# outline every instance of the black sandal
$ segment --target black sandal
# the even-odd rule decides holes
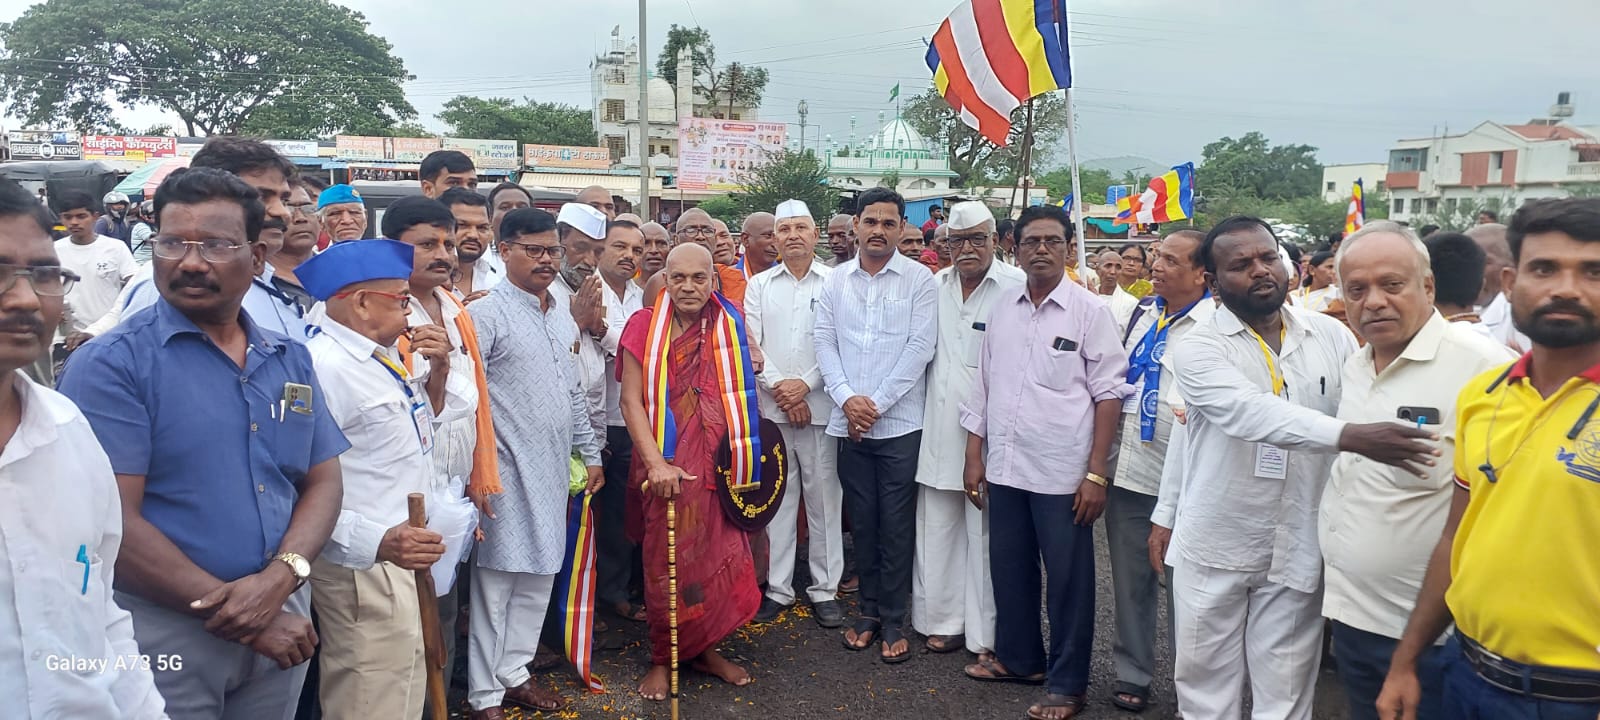
[[[874,618],[861,617],[853,624],[850,630],[856,633],[856,641],[863,643],[859,645],[852,643],[847,634],[841,634],[843,645],[849,650],[859,652],[871,647],[881,633],[881,620]]]
[[[886,664],[897,664],[902,663],[910,659],[911,653],[909,642],[900,629],[896,627],[887,627],[882,630],[879,641],[882,646],[880,653],[880,659]],[[896,643],[906,641],[906,650],[898,655],[883,655],[881,651],[891,649]]]
[[[1125,682],[1118,682],[1112,695],[1112,704],[1119,709],[1139,714],[1148,708],[1149,687],[1141,687]],[[1126,696],[1132,699],[1126,699],[1122,696]]]

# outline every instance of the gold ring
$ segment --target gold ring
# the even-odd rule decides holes
[[[649,479],[641,483],[640,490],[642,492],[647,492],[650,484]]]
[[[978,495],[978,491],[974,490],[971,490],[967,493],[972,496],[976,496]]]

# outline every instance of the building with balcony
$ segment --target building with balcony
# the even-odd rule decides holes
[[[883,184],[886,179],[896,179],[894,188],[909,200],[946,196],[951,192],[951,183],[958,175],[951,170],[944,152],[930,143],[909,123],[899,117],[884,122],[885,113],[879,112],[881,128],[863,141],[857,142],[855,136],[855,118],[851,119],[851,137],[841,149],[829,139],[823,158],[828,171],[830,184],[844,191],[861,190]]]
[[[1600,183],[1600,141],[1594,132],[1553,119],[1541,119],[1515,126],[1489,121],[1458,134],[1398,141],[1390,150],[1386,176],[1391,220],[1434,222],[1447,227],[1465,226],[1481,209],[1510,210],[1531,199],[1568,196],[1576,188]]]

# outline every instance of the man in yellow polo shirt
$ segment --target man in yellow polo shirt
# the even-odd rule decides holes
[[[1455,468],[1457,487],[1447,523],[1405,634],[1394,655],[1378,707],[1381,718],[1414,719],[1418,696],[1416,658],[1455,620],[1456,633],[1447,650],[1444,716],[1456,720],[1593,720],[1600,715],[1600,553],[1594,550],[1593,532],[1600,527],[1600,265],[1600,197],[1529,202],[1516,213],[1507,232],[1514,265],[1503,277],[1516,328],[1531,338],[1533,350],[1511,365],[1476,377],[1460,394]]]

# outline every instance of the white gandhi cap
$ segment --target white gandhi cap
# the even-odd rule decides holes
[[[962,230],[977,227],[986,222],[992,222],[994,218],[993,214],[984,203],[977,201],[965,201],[954,204],[950,209],[946,224],[950,230]]]
[[[798,217],[811,217],[809,209],[805,202],[798,200],[791,199],[783,202],[778,205],[775,213],[775,219],[780,220],[787,218]]]
[[[563,205],[560,210],[557,219],[558,223],[567,224],[590,238],[597,240],[603,240],[606,235],[607,218],[605,214],[589,205],[581,203],[570,202]]]

